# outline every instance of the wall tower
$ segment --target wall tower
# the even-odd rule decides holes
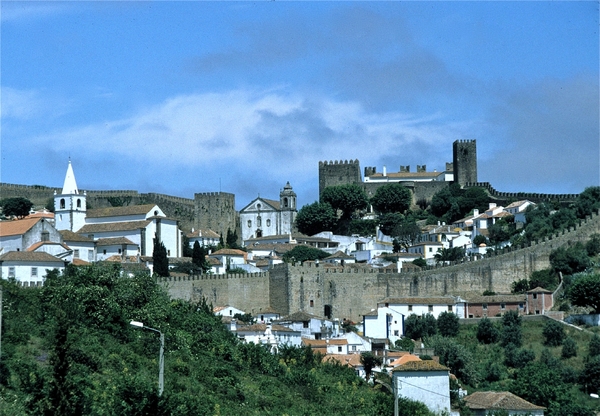
[[[474,183],[478,182],[477,175],[477,163],[476,140],[458,140],[453,143],[453,159],[454,181],[460,185],[463,186],[468,183]]]
[[[207,193],[196,193],[194,196],[194,227],[197,229],[210,229],[220,234],[225,238],[228,229],[232,231],[237,231],[240,236],[238,216],[235,207],[235,195],[230,193],[220,192],[209,192]]]
[[[323,162],[319,162],[319,196],[325,188],[329,186],[334,186],[352,184],[361,184],[362,180],[358,158],[357,160],[352,160]]]

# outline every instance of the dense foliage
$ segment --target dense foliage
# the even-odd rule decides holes
[[[4,295],[2,353],[0,364],[0,415],[270,415],[304,415],[321,414],[344,415],[390,415],[394,406],[392,396],[365,384],[349,367],[326,363],[309,348],[281,348],[276,355],[261,346],[241,343],[227,330],[205,302],[193,303],[170,299],[155,279],[146,274],[123,277],[119,267],[95,265],[83,268],[69,266],[64,275],[50,273],[43,288],[22,288],[11,282],[2,281]],[[159,342],[157,333],[128,325],[132,319],[165,333],[165,388],[161,398],[157,393],[158,358]],[[412,406],[415,402],[407,402],[403,411]]]
[[[153,273],[158,276],[163,277],[170,277],[169,267],[169,263],[167,255],[167,251],[164,243],[157,238],[154,239],[153,254]]]
[[[350,219],[356,211],[367,209],[368,205],[368,197],[363,188],[355,184],[347,184],[349,185],[330,186],[325,188],[320,195],[320,202],[330,204],[333,209],[341,211],[343,219]]]
[[[370,202],[375,211],[382,214],[389,213],[404,213],[411,206],[412,198],[412,193],[410,190],[399,183],[392,183],[378,187]]]
[[[285,253],[282,257],[286,263],[297,262],[301,263],[305,261],[312,260],[319,260],[331,256],[327,253],[320,249],[305,245],[297,245],[297,246]]]
[[[22,197],[16,197],[14,198],[7,198],[0,201],[0,207],[2,207],[2,211],[3,215],[8,217],[13,216],[18,218],[22,218],[29,215],[31,209],[33,205],[33,203],[27,199]]]
[[[329,203],[315,202],[311,204],[305,205],[299,210],[295,221],[299,232],[311,236],[323,231],[330,231],[334,230],[337,224],[337,216],[335,211]]]

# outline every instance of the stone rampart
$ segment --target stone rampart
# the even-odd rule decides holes
[[[504,203],[509,201],[528,200],[536,203],[547,202],[558,202],[562,204],[567,204],[576,201],[580,194],[546,194],[542,193],[508,192],[502,192],[498,191],[488,182],[475,182],[473,183],[467,183],[463,186],[466,188],[475,187],[480,187],[486,189],[490,195],[492,197],[498,201]]]

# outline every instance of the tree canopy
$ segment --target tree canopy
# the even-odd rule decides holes
[[[337,216],[334,210],[329,203],[314,202],[314,203],[308,205],[304,205],[299,211],[296,217],[296,225],[299,232],[311,236],[323,231],[331,231],[336,227],[337,221]]]
[[[330,256],[328,253],[316,248],[305,245],[298,245],[291,250],[287,252],[282,256],[284,261],[289,263],[294,261],[301,263],[308,260],[318,260],[323,259]]]
[[[166,247],[164,245],[158,238],[154,238],[153,257],[153,273],[161,277],[169,277],[169,264]]]
[[[331,186],[325,188],[320,195],[320,203],[329,203],[334,210],[341,210],[343,219],[350,219],[355,211],[360,210],[365,210],[368,206],[368,198],[363,188],[355,184],[349,184],[345,185]]]
[[[384,214],[387,213],[404,213],[411,206],[412,200],[412,192],[407,188],[398,183],[392,183],[378,187],[370,202],[376,212]]]
[[[18,218],[22,218],[29,215],[31,209],[33,205],[33,203],[27,199],[22,197],[17,197],[11,198],[4,199],[0,202],[0,206],[2,206],[4,216],[14,216]]]
[[[589,274],[578,277],[571,286],[568,293],[570,300],[574,306],[589,307],[593,309],[594,313],[598,313],[600,310],[600,274]]]

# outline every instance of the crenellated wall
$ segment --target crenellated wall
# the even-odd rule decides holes
[[[303,311],[323,316],[327,304],[332,312],[332,318],[347,318],[357,322],[361,320],[361,315],[376,307],[377,302],[387,297],[458,295],[462,296],[480,295],[486,290],[509,294],[513,281],[530,277],[532,272],[549,268],[549,254],[559,247],[579,241],[586,242],[592,234],[600,233],[600,217],[595,214],[574,228],[526,247],[506,249],[488,258],[447,266],[443,266],[415,273],[400,273],[371,268],[341,267],[326,267],[313,264],[299,265],[279,264],[269,272],[252,275],[213,276],[200,279],[180,280],[168,288],[172,297],[187,299],[197,299],[202,295],[215,305],[231,305],[250,312],[269,305],[283,315]]]

